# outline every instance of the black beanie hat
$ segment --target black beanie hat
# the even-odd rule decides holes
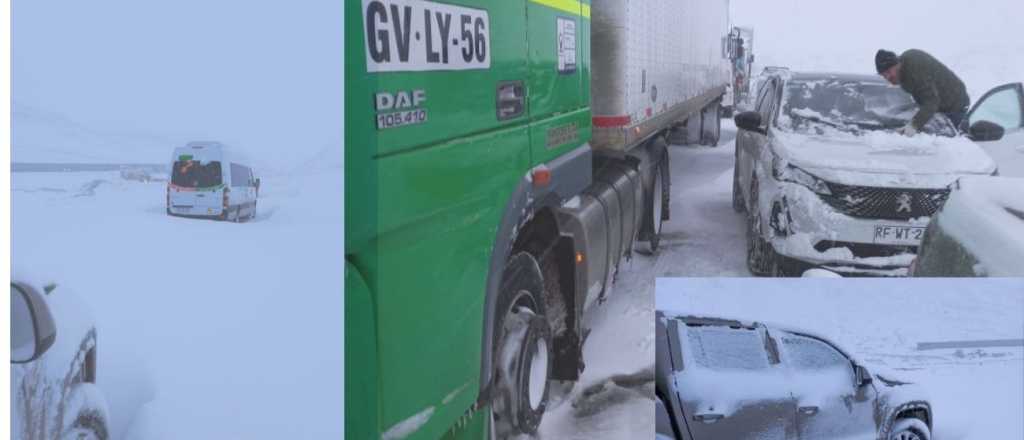
[[[895,53],[883,49],[879,49],[876,54],[875,59],[876,69],[879,74],[887,70],[891,67],[899,63],[899,59]]]

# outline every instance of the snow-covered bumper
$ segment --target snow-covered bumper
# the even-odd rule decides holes
[[[184,206],[171,204],[173,205],[168,206],[168,212],[173,215],[199,217],[218,217],[222,215],[224,207],[220,206],[207,207],[203,206]]]
[[[930,218],[926,215],[909,217],[922,210],[918,198],[933,197],[937,206],[944,200],[944,190],[908,190],[877,188],[856,192],[843,185],[823,184],[812,191],[807,185],[775,180],[776,190],[760,206],[763,221],[762,230],[780,258],[780,264],[788,267],[789,271],[800,271],[812,267],[820,267],[845,275],[904,276],[913,258]],[[878,212],[878,217],[870,217],[871,212],[888,210],[894,212]],[[872,191],[880,195],[856,195]]]

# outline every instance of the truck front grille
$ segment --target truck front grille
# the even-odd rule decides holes
[[[831,195],[821,195],[822,199],[835,209],[847,215],[860,218],[903,220],[933,215],[943,205],[949,194],[949,189],[904,189],[846,185],[827,182]]]

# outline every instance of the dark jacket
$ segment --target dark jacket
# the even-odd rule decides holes
[[[927,123],[936,112],[951,113],[965,111],[970,102],[964,83],[946,66],[926,52],[916,49],[911,49],[904,52],[900,57],[901,66],[900,83],[901,87],[913,97],[919,106],[919,110],[912,120],[913,126],[919,130]]]

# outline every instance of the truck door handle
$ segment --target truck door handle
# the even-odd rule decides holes
[[[717,422],[719,420],[724,418],[724,414],[707,413],[702,414],[697,414],[693,416],[694,420],[709,424]]]
[[[497,119],[500,121],[514,118],[523,114],[525,109],[525,88],[522,80],[516,81],[503,81],[498,84],[496,92]]]
[[[799,407],[798,410],[801,414],[808,415],[810,416],[818,413],[819,409],[817,406],[805,406],[803,407]]]

